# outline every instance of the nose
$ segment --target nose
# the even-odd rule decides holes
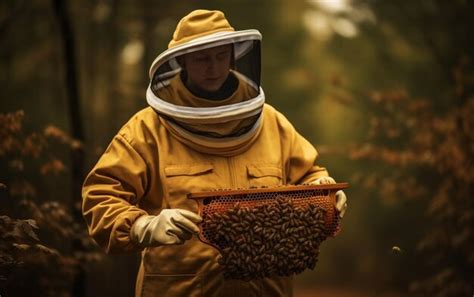
[[[216,58],[210,58],[208,62],[207,69],[206,69],[208,74],[215,74],[217,72],[218,66],[218,62]]]

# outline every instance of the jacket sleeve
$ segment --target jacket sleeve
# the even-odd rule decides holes
[[[329,175],[325,167],[322,167],[316,164],[318,155],[317,150],[304,138],[294,130],[294,140],[292,144],[290,157],[289,160],[289,176],[288,174],[289,183],[298,184],[310,183],[320,177]]]
[[[283,145],[286,156],[285,161],[285,167],[287,180],[287,184],[297,184],[308,183],[322,176],[329,176],[326,168],[318,166],[316,162],[318,155],[316,150],[304,137],[299,134],[291,124],[281,113],[277,112],[280,132],[282,136]]]
[[[139,247],[131,242],[129,235],[131,227],[137,218],[148,213],[137,206],[140,199],[146,192],[148,181],[147,167],[145,161],[142,157],[122,135],[118,134],[112,141],[93,169],[86,178],[82,190],[83,201],[82,208],[83,214],[88,226],[89,233],[99,245],[105,249],[107,253],[117,252],[140,251]]]

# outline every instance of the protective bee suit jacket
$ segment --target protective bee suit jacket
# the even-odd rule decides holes
[[[83,193],[84,200],[83,209],[92,237],[108,252],[137,251],[141,249],[130,241],[129,234],[131,226],[138,217],[145,214],[158,214],[163,208],[180,208],[197,212],[197,203],[186,198],[186,193],[225,188],[247,188],[253,186],[271,186],[302,183],[327,175],[326,169],[313,165],[318,153],[305,139],[300,136],[286,119],[271,106],[266,105],[264,109],[262,131],[250,149],[240,155],[225,157],[205,154],[194,151],[173,137],[161,123],[157,114],[153,109],[147,108],[136,114],[118,133],[85,181]],[[217,261],[218,251],[194,238],[182,245],[150,248],[144,250],[141,270],[137,282],[137,296],[291,296],[291,280],[286,278],[265,279],[251,282],[223,280]]]
[[[212,190],[222,188],[243,188],[305,183],[329,174],[325,169],[314,164],[318,154],[313,146],[297,132],[285,117],[268,104],[262,104],[258,113],[249,113],[248,117],[257,118],[251,134],[245,143],[237,145],[237,149],[210,151],[199,146],[180,133],[180,126],[168,121],[169,115],[164,114],[155,106],[146,108],[133,116],[119,131],[86,179],[83,188],[83,212],[91,235],[108,253],[142,251],[142,261],[137,281],[136,296],[292,296],[291,278],[277,277],[250,281],[228,280],[224,279],[217,261],[218,251],[194,237],[181,245],[158,246],[143,249],[130,240],[130,228],[141,215],[158,215],[162,209],[173,208],[186,209],[197,213],[198,209],[196,202],[185,197],[188,193]]]

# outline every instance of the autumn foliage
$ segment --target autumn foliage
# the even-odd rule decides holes
[[[85,263],[99,259],[100,255],[96,251],[85,226],[81,219],[74,215],[76,204],[72,201],[70,193],[63,193],[63,200],[51,199],[53,192],[47,192],[41,184],[45,179],[62,182],[68,171],[67,167],[55,154],[58,148],[69,149],[78,149],[81,145],[69,137],[57,127],[49,126],[42,131],[26,132],[23,124],[25,115],[21,110],[14,113],[0,114],[0,157],[1,163],[0,186],[0,203],[2,211],[0,215],[0,291],[7,296],[34,296],[41,292],[41,296],[71,296],[75,278]]]
[[[425,230],[424,235],[419,238],[414,252],[418,268],[408,284],[409,292],[415,296],[470,296],[474,290],[474,204],[472,195],[474,191],[474,79],[470,60],[465,57],[453,71],[453,81],[449,90],[438,98],[420,98],[412,96],[404,88],[386,91],[356,92],[352,90],[342,90],[346,95],[341,102],[355,108],[365,107],[368,121],[365,141],[348,146],[347,150],[332,151],[344,154],[354,161],[363,162],[369,169],[361,169],[353,178],[351,183],[376,192],[380,199],[396,201],[402,199],[419,201],[425,211],[420,214],[417,227]],[[449,108],[440,108],[434,104],[445,102]],[[404,214],[399,214],[402,221]]]

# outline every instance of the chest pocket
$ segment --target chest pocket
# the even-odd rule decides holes
[[[216,177],[214,172],[214,168],[212,164],[180,164],[178,165],[169,165],[164,168],[164,173],[166,177],[165,190],[167,193],[168,202],[171,208],[182,208],[197,212],[197,206],[196,202],[187,198],[187,194],[196,192],[212,190],[217,188],[216,181]]]
[[[283,183],[282,168],[273,165],[263,164],[261,165],[257,164],[253,164],[251,165],[247,165],[247,172],[249,187],[277,186],[282,185]]]

